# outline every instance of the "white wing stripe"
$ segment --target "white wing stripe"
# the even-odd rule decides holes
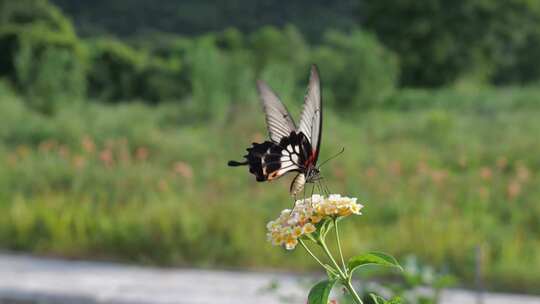
[[[269,119],[268,123],[268,127],[274,129],[271,131],[275,132],[279,132],[277,133],[283,134],[283,136],[289,136],[290,134],[289,130],[288,130],[282,126],[279,122],[271,121]]]
[[[278,144],[282,137],[287,136],[292,132],[296,130],[296,126],[284,104],[279,99],[277,95],[262,81],[258,81],[257,85],[260,97],[266,117],[267,126],[270,137],[270,139],[274,142]]]
[[[298,131],[304,133],[312,145],[313,149],[318,150],[319,146],[319,141],[322,121],[321,120],[322,115],[321,110],[321,103],[320,80],[316,66],[312,66],[308,88],[306,93]]]

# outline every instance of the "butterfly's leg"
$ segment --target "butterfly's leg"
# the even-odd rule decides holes
[[[289,216],[292,215],[293,212],[296,206],[297,197],[297,193],[295,193],[297,192],[293,193],[292,198],[293,196],[293,205],[291,209],[290,208]]]
[[[323,186],[326,193],[328,195],[330,194],[330,190],[328,186],[323,177],[320,178],[320,179],[322,186]]]
[[[306,185],[304,185],[303,190],[303,199],[305,202],[306,196]]]
[[[324,195],[324,193],[320,184],[320,182],[316,182],[315,184],[317,188],[317,190],[320,194]]]
[[[296,203],[298,198],[298,194],[295,190],[295,193],[293,195],[293,208],[292,206],[290,214],[292,214],[292,213],[296,206]]]
[[[311,199],[310,200],[311,207],[313,203],[312,198],[313,200],[313,195],[315,186],[313,183],[310,196]]]

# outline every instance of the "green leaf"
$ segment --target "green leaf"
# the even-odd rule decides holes
[[[383,304],[388,302],[382,297],[373,293],[371,293],[369,294],[375,304]]]
[[[361,267],[367,265],[377,265],[391,267],[396,267],[403,271],[403,268],[399,264],[394,257],[391,256],[384,253],[378,252],[371,252],[359,255],[349,259],[347,266],[352,273],[356,268]]]
[[[393,298],[389,301],[386,302],[389,304],[402,304],[403,302],[401,298],[399,297],[395,297]]]
[[[328,299],[331,290],[336,281],[334,280],[324,280],[314,285],[311,289],[308,296],[308,304],[326,304],[328,303]]]
[[[388,301],[382,297],[373,293],[371,293],[369,294],[375,304],[402,304],[402,301],[400,297],[395,297]]]

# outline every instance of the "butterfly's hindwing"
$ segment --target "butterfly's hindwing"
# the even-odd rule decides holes
[[[249,171],[255,175],[257,181],[264,181],[276,179],[291,171],[296,171],[303,172],[312,152],[311,145],[303,133],[290,132],[289,136],[281,138],[278,144],[268,141],[261,143],[253,143],[251,147],[247,149],[248,154],[244,156],[247,161],[244,163],[233,162],[236,164],[245,164],[249,165]]]

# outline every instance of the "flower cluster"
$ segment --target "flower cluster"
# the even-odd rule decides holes
[[[363,206],[357,203],[357,198],[344,197],[338,194],[332,194],[327,197],[315,194],[312,197],[296,201],[293,209],[284,209],[276,220],[271,221],[267,224],[268,234],[267,232],[268,239],[273,245],[282,246],[289,250],[294,249],[298,243],[298,239],[305,235],[313,233],[317,229],[315,225],[324,220],[330,218],[343,217],[355,214],[359,215]]]

